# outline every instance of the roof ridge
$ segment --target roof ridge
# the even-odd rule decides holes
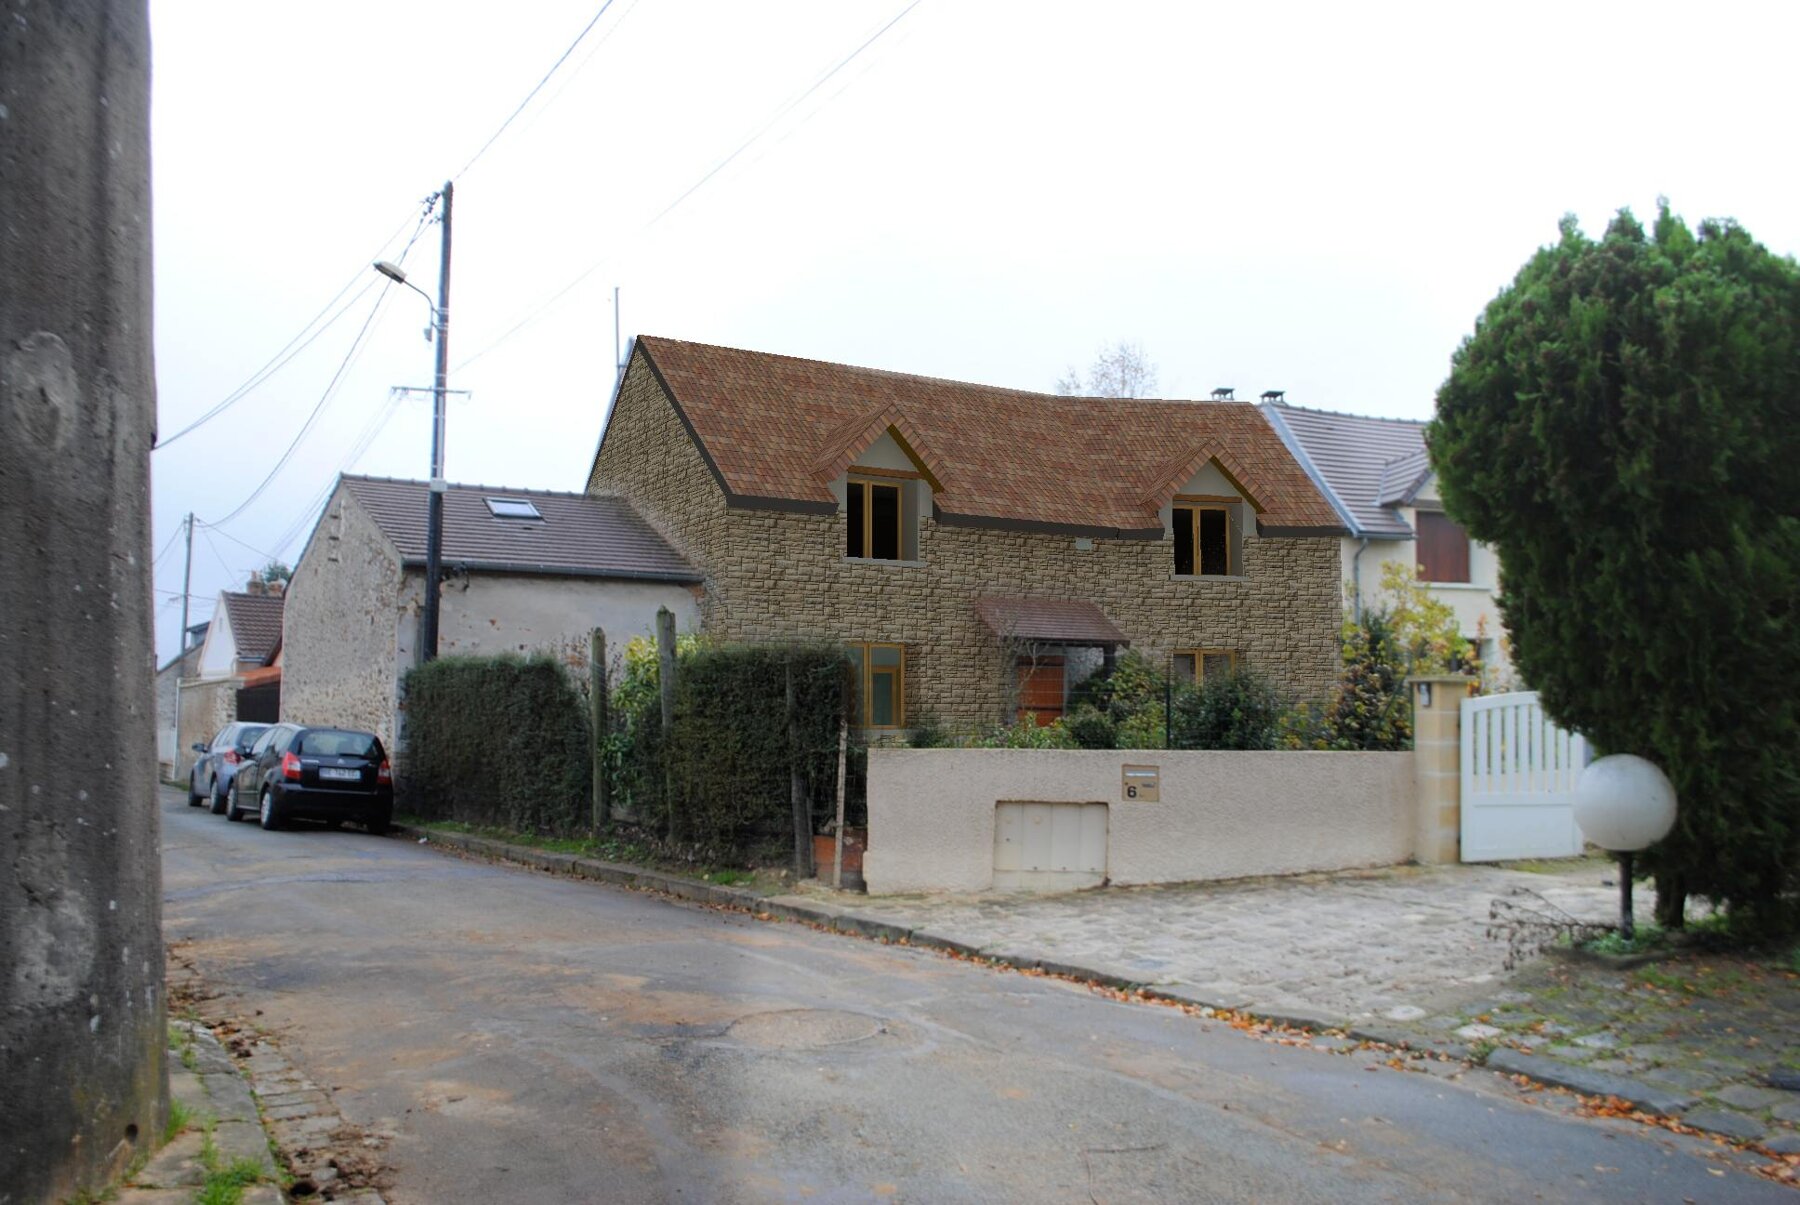
[[[1231,406],[1255,406],[1259,404],[1245,399],[1181,398],[1119,398],[1095,395],[1074,395],[916,373],[719,344],[713,344],[658,335],[638,335],[635,339],[649,339],[656,343],[677,344],[687,347],[723,351],[765,359],[872,374],[904,381],[916,381],[1007,393],[1057,402],[1091,402],[1109,405],[1136,403],[1168,405]]]
[[[1282,410],[1335,417],[1350,418],[1382,423],[1420,427],[1428,426],[1432,420],[1428,419],[1409,419],[1363,414],[1317,407],[1312,407],[1283,402],[1277,404]]]
[[[524,487],[478,483],[446,482],[447,490],[501,494],[515,494],[565,498],[576,500],[588,500],[597,497],[582,491],[561,491]],[[415,486],[429,489],[430,482],[424,479],[402,478],[355,474],[341,474],[343,480]]]

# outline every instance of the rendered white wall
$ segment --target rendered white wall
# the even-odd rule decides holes
[[[1107,880],[1114,885],[1200,881],[1390,865],[1412,856],[1414,795],[1411,753],[999,750],[874,750],[869,753],[869,843],[863,870],[871,894],[987,891],[994,885],[995,809],[999,802],[1091,802],[1108,804]],[[1120,797],[1123,765],[1157,765],[1161,772],[1161,802],[1127,802]]]

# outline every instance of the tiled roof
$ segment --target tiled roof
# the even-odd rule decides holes
[[[445,492],[442,558],[445,565],[497,571],[696,582],[701,576],[664,542],[622,498],[453,484]],[[398,549],[407,564],[423,564],[426,550],[429,485],[422,481],[345,475],[341,481]],[[487,499],[522,499],[535,505],[542,521],[496,517],[488,506]]]
[[[285,597],[278,595],[262,595],[224,591],[223,597],[238,659],[259,662],[266,658],[281,638]]]
[[[868,441],[892,426],[943,488],[933,498],[946,523],[1047,525],[1099,534],[1161,532],[1156,509],[1202,465],[1215,457],[1253,499],[1264,531],[1321,534],[1341,532],[1343,523],[1250,402],[1076,399],[644,336],[634,344],[664,384],[732,501],[741,504],[833,509],[832,481]]]
[[[1342,414],[1274,403],[1263,408],[1272,426],[1285,432],[1292,447],[1314,475],[1325,486],[1354,534],[1390,538],[1409,538],[1414,532],[1401,515],[1388,507],[1409,500],[1429,470],[1422,422]]]
[[[984,597],[976,600],[976,611],[989,630],[1002,639],[1038,640],[1081,645],[1124,645],[1130,642],[1094,603],[1077,600]]]

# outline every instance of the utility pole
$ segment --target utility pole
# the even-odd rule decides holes
[[[439,293],[436,309],[436,359],[433,395],[433,418],[428,513],[425,596],[420,661],[428,662],[436,658],[438,650],[440,599],[440,571],[444,496],[447,486],[444,474],[444,456],[448,362],[449,303],[451,272],[453,184],[447,180],[441,193],[441,247]]]
[[[189,622],[189,598],[191,578],[192,544],[194,521],[194,514],[190,511],[185,518],[186,534],[186,543],[182,597],[181,598],[181,627],[178,639],[178,653],[185,653],[187,645]],[[178,670],[177,682],[179,690],[180,674]]]

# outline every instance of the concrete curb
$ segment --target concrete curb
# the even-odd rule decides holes
[[[1617,1098],[1644,1112],[1674,1118],[1698,1102],[1697,1097],[1654,1086],[1627,1077],[1594,1070],[1545,1056],[1525,1054],[1502,1046],[1491,1053],[1484,1064],[1487,1068],[1507,1074],[1519,1075],[1550,1086],[1564,1088],[1582,1095]]]
[[[1260,1007],[1235,996],[1225,998],[1198,986],[1179,984],[1150,984],[1116,968],[1096,967],[1043,958],[1028,951],[1009,947],[979,947],[953,937],[863,915],[841,905],[792,895],[768,897],[643,868],[539,850],[472,834],[438,831],[395,822],[390,832],[418,841],[452,847],[472,854],[634,889],[655,891],[698,902],[822,928],[854,936],[940,951],[975,960],[1076,979],[1119,990],[1140,992],[1147,998],[1222,1012],[1244,1013],[1272,1025],[1311,1030],[1348,1028],[1349,1021],[1321,1012],[1294,1007]]]

